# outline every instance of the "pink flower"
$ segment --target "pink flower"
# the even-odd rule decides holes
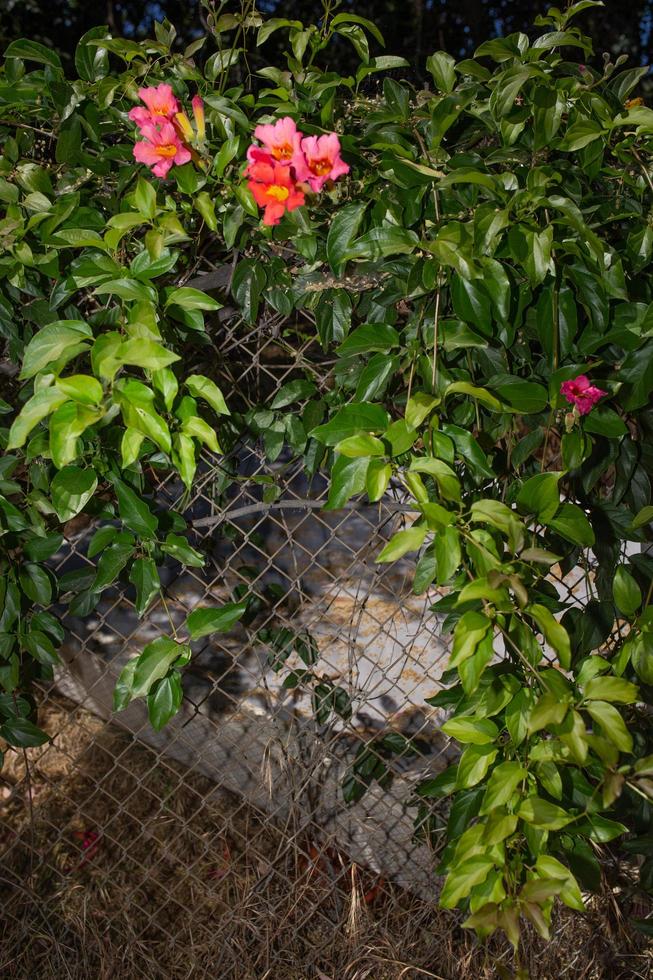
[[[260,160],[249,164],[246,172],[249,176],[248,187],[259,206],[265,208],[263,222],[267,225],[277,225],[285,212],[294,210],[305,203],[304,194],[294,181],[290,167],[284,166],[268,158],[268,161]]]
[[[566,398],[569,403],[575,405],[580,415],[584,415],[588,414],[600,399],[608,393],[590,384],[589,379],[584,375],[580,375],[574,379],[563,382],[560,387],[561,394]]]
[[[259,140],[267,151],[277,163],[285,165],[294,164],[296,159],[303,159],[301,148],[302,133],[298,131],[294,120],[290,117],[283,117],[273,124],[259,124],[254,131],[255,138]],[[248,152],[248,161],[253,162],[250,153],[257,148],[251,146]]]
[[[145,104],[147,108],[135,107],[129,113],[129,119],[135,122],[140,127],[149,124],[160,123],[166,120],[171,121],[180,108],[170,85],[162,83],[158,86],[139,89],[138,93],[139,97]]]
[[[339,177],[349,172],[350,168],[342,159],[340,155],[340,142],[336,133],[329,133],[318,137],[310,136],[302,139],[301,146],[303,158],[299,165],[295,164],[298,181],[307,181],[313,191],[319,192],[328,180],[334,181]]]
[[[183,145],[172,123],[163,120],[158,126],[151,123],[142,126],[141,132],[145,139],[135,144],[133,152],[136,160],[151,167],[153,174],[158,177],[166,177],[173,164],[181,165],[191,160],[191,154],[188,148]]]

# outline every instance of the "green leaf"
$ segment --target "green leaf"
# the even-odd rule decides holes
[[[388,543],[379,554],[376,559],[376,563],[385,563],[394,561],[402,557],[408,552],[419,550],[423,543],[428,529],[423,525],[413,525],[412,527],[395,533]]]
[[[510,802],[519,784],[527,779],[527,770],[517,761],[508,761],[501,764],[494,769],[490,776],[480,811],[481,815],[490,813],[499,807],[504,806]]]
[[[59,407],[50,417],[49,428],[50,433],[49,444],[50,451],[54,465],[60,469],[70,463],[79,455],[80,449],[79,438],[89,427],[102,418],[103,414],[102,409],[93,409],[74,402],[68,401]]]
[[[127,565],[135,550],[135,542],[132,535],[123,532],[119,534],[113,543],[103,551],[98,562],[96,575],[92,585],[92,592],[99,592],[113,583],[123,569]]]
[[[151,182],[142,177],[139,177],[134,192],[134,202],[138,210],[145,218],[150,219],[154,218],[156,211],[156,191]]]
[[[161,546],[161,550],[183,564],[190,567],[203,567],[205,563],[205,559],[199,552],[192,548],[184,537],[170,532]]]
[[[124,430],[121,442],[121,453],[123,470],[129,467],[139,458],[141,447],[145,439],[144,433],[129,427]]]
[[[367,323],[355,329],[337,349],[337,353],[341,356],[351,356],[376,351],[385,353],[400,344],[400,336],[394,328],[386,324],[380,323]]]
[[[409,467],[411,472],[428,474],[435,479],[440,493],[444,499],[459,502],[461,498],[461,490],[460,483],[453,469],[441,460],[430,457],[413,458]]]
[[[80,78],[88,82],[94,82],[105,77],[108,73],[109,63],[106,49],[101,46],[89,45],[89,41],[110,37],[107,26],[96,26],[84,33],[77,44],[74,57],[76,69]]]
[[[555,517],[546,522],[549,527],[562,537],[575,544],[585,547],[591,547],[595,542],[594,532],[587,518],[581,509],[573,504],[563,503]]]
[[[561,666],[565,669],[569,669],[571,662],[571,647],[569,635],[566,630],[555,618],[548,608],[540,604],[532,604],[527,606],[525,611],[534,619],[545,639],[557,653]]]
[[[419,244],[419,239],[414,231],[394,225],[374,227],[351,245],[347,258],[352,258],[377,260],[390,255],[413,253]]]
[[[49,534],[43,537],[35,537],[30,540],[25,542],[24,547],[25,554],[33,561],[38,562],[46,561],[54,555],[60,548],[63,542],[63,534]]]
[[[385,444],[379,439],[366,433],[360,433],[360,434],[348,437],[337,444],[335,448],[337,452],[346,457],[353,458],[365,456],[370,457],[386,456]]]
[[[536,866],[539,873],[548,878],[559,879],[566,882],[559,893],[560,899],[570,908],[580,911],[584,911],[584,905],[580,889],[573,874],[557,859],[547,854],[540,854],[537,859]]]
[[[370,20],[361,16],[347,12],[343,12],[335,16],[331,21],[331,27],[334,28],[339,25],[345,23],[351,23],[363,26],[382,46],[385,46],[384,38],[377,26]]]
[[[159,593],[160,585],[160,580],[155,562],[150,558],[138,558],[132,565],[129,577],[129,581],[136,587],[136,599],[135,606],[137,615],[140,619],[145,612],[154,598]]]
[[[191,416],[185,419],[182,425],[182,430],[185,435],[200,439],[213,453],[220,454],[221,450],[214,429],[203,419],[197,416]]]
[[[457,778],[457,788],[467,788],[475,785],[485,778],[488,770],[496,758],[498,750],[491,742],[479,745],[470,745],[463,751],[458,765]]]
[[[487,499],[473,502],[471,509],[471,519],[475,522],[489,524],[497,529],[507,537],[509,546],[513,553],[521,552],[524,541],[524,528],[516,513],[500,501]]]
[[[326,243],[326,253],[329,264],[334,274],[340,276],[351,250],[351,246],[361,224],[367,206],[366,202],[346,205],[338,209],[330,222]]]
[[[483,855],[478,855],[467,859],[455,867],[448,875],[440,896],[440,904],[443,908],[454,909],[461,899],[468,896],[473,887],[484,881],[495,864],[493,860]]]
[[[449,669],[457,667],[474,654],[479,644],[492,627],[492,621],[484,614],[474,611],[468,611],[461,616],[454,631],[452,651],[448,667]]]
[[[122,343],[113,355],[120,365],[135,365],[148,371],[158,371],[181,359],[178,355],[167,349],[161,344],[153,340],[141,337],[135,337]]]
[[[527,726],[529,734],[535,733],[552,725],[557,725],[563,722],[569,709],[569,704],[560,698],[557,694],[546,692],[539,699],[533,707],[528,717],[528,722]]]
[[[392,469],[391,465],[378,458],[376,459],[370,459],[365,478],[365,488],[370,502],[375,502],[381,499],[381,498],[386,491],[392,475]]]
[[[65,523],[81,511],[94,494],[97,486],[97,475],[93,469],[84,469],[74,466],[68,466],[58,472],[53,478],[51,486],[51,497],[54,508],[61,522]]]
[[[431,74],[438,89],[445,94],[449,94],[454,88],[456,79],[455,60],[452,56],[443,51],[436,52],[427,59],[426,68]]]
[[[180,672],[175,671],[157,681],[147,698],[148,715],[150,723],[155,731],[160,731],[179,710],[183,697]]]
[[[481,745],[495,741],[498,737],[499,731],[496,725],[490,719],[461,716],[448,720],[442,727],[443,732],[460,742]]]
[[[4,53],[5,59],[14,58],[37,62],[61,71],[61,61],[58,54],[55,51],[36,41],[25,39],[19,39],[9,44]]]
[[[545,387],[536,383],[505,375],[497,378],[491,382],[490,386],[500,397],[506,406],[508,411],[516,411],[522,414],[536,414],[542,412],[548,404],[548,393]]]
[[[19,748],[26,748],[35,747],[43,744],[49,740],[49,736],[26,718],[11,718],[0,726],[0,737],[4,739],[9,745]]]
[[[113,711],[121,711],[125,709],[132,699],[134,672],[138,661],[138,657],[132,657],[123,668],[115,684],[113,695]]]
[[[54,387],[38,390],[25,404],[10,428],[7,446],[7,450],[18,448],[24,444],[33,428],[43,419],[49,415],[67,401],[67,396]]]
[[[234,272],[231,288],[232,294],[241,310],[246,321],[251,324],[256,322],[261,294],[266,284],[266,272],[258,260],[247,258],[238,263]]]
[[[145,646],[142,652],[137,659],[133,672],[133,678],[131,694],[132,698],[142,697],[148,694],[156,682],[166,675],[173,664],[181,657],[187,660],[190,656],[190,651],[187,644],[181,644],[166,636],[160,636]]]
[[[64,320],[51,323],[40,329],[25,348],[20,378],[26,381],[47,367],[61,367],[60,359],[64,356],[67,360],[87,349],[88,342],[93,338],[92,332],[85,322],[76,320]]]
[[[536,796],[532,796],[523,801],[517,813],[520,818],[533,826],[547,830],[558,830],[570,823],[575,818],[560,807]]]
[[[118,528],[111,525],[107,525],[98,529],[93,535],[89,543],[87,554],[88,558],[91,558],[103,551],[115,539],[119,532]]]
[[[299,401],[304,401],[316,392],[316,388],[313,382],[303,379],[299,379],[286,383],[278,390],[270,405],[270,409],[277,410]]]
[[[480,281],[466,279],[454,272],[451,283],[451,296],[454,312],[465,324],[471,324],[480,330],[484,335],[489,336],[492,330],[491,299]]]
[[[633,520],[631,526],[636,529],[647,525],[653,523],[653,506],[647,505],[641,509]]]
[[[52,597],[52,586],[50,577],[43,567],[35,563],[27,563],[21,567],[20,576],[21,587],[27,596],[33,601],[45,606],[50,604]]]
[[[622,678],[610,676],[593,677],[586,683],[584,692],[586,700],[595,700],[628,704],[635,703],[638,699],[639,693],[636,685]]]
[[[222,308],[222,304],[205,293],[197,289],[190,287],[176,287],[166,291],[166,297],[165,304],[166,308],[172,305],[178,306],[187,311],[199,310],[208,311],[214,311]]]
[[[340,408],[328,422],[313,429],[310,433],[311,437],[328,446],[335,446],[344,439],[362,432],[383,432],[388,428],[389,418],[385,410],[380,406],[369,403],[351,403]]]
[[[579,118],[567,128],[565,135],[558,143],[558,148],[564,152],[573,152],[583,148],[602,136],[604,132],[603,128],[599,123],[592,119],[586,118]]]
[[[187,627],[192,640],[197,640],[216,632],[228,632],[243,616],[247,608],[247,601],[243,601],[235,603],[228,603],[218,608],[207,607],[195,610],[187,617]]]
[[[112,279],[97,286],[93,291],[93,295],[114,295],[124,300],[148,303],[156,300],[156,292],[153,287],[134,279],[124,278]]]
[[[633,746],[633,739],[627,728],[623,718],[617,708],[605,701],[595,700],[587,703],[586,709],[594,721],[602,727],[604,737],[613,743],[622,752],[631,753]]]
[[[642,594],[639,586],[636,580],[627,570],[624,565],[619,565],[615,572],[613,580],[613,592],[615,603],[619,610],[626,616],[632,616],[640,607],[642,603]]]
[[[352,496],[364,492],[367,486],[367,473],[370,462],[368,457],[347,458],[346,456],[338,456],[332,468],[328,498],[324,510],[336,510],[342,508]]]
[[[469,382],[453,382],[447,386],[444,395],[445,399],[454,394],[463,394],[474,398],[479,401],[491,411],[498,413],[509,412],[513,410],[501,402],[490,393],[487,389],[470,384]]]
[[[151,512],[146,502],[135,493],[130,487],[117,477],[112,475],[111,479],[117,495],[120,515],[125,525],[136,534],[150,540],[155,537],[158,526],[158,520]]]
[[[517,496],[517,504],[523,512],[534,514],[544,523],[551,519],[555,514],[560,506],[560,493],[558,485],[562,473],[547,472],[536,475],[525,482]]]
[[[445,585],[457,571],[461,563],[460,533],[454,526],[447,526],[438,530],[435,536],[433,544],[437,567],[437,573],[436,580],[438,584]]]

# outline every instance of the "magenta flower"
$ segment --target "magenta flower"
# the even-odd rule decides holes
[[[608,395],[606,392],[590,384],[589,379],[584,375],[580,375],[574,379],[563,382],[560,387],[560,392],[568,401],[576,407],[580,415],[587,415],[603,396]]]
[[[135,144],[133,152],[136,160],[151,167],[153,174],[158,177],[166,177],[173,164],[182,165],[191,159],[190,149],[183,145],[173,124],[165,120],[157,125],[151,123],[141,126],[141,133],[145,138]]]
[[[172,120],[179,109],[179,105],[170,85],[162,83],[158,86],[138,89],[139,98],[145,103],[146,108],[136,107],[130,111],[128,117],[140,127],[150,124],[159,124],[163,122]]]
[[[334,181],[339,177],[349,172],[350,168],[342,159],[340,155],[340,142],[336,133],[329,133],[318,137],[310,136],[302,139],[301,146],[302,156],[297,160],[293,160],[298,180],[307,181],[313,192],[319,192],[328,180]]]

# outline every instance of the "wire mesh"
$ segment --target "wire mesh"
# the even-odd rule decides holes
[[[240,441],[226,458],[205,457],[191,499],[173,477],[160,480],[157,503],[183,512],[192,521],[192,543],[208,555],[205,569],[183,569],[171,560],[162,570],[162,596],[139,621],[129,587],[108,589],[89,615],[63,616],[68,634],[55,684],[41,691],[40,718],[53,739],[28,755],[13,754],[1,776],[0,837],[5,920],[14,924],[1,967],[4,976],[34,976],[194,976],[210,968],[220,977],[327,977],[338,962],[339,976],[400,976],[405,952],[393,949],[387,936],[443,927],[434,908],[438,887],[431,844],[415,835],[413,792],[416,781],[443,770],[454,754],[441,729],[442,717],[425,700],[438,691],[449,648],[438,617],[428,611],[439,590],[413,595],[411,561],[375,566],[374,557],[405,520],[408,507],[396,488],[374,507],[355,502],[342,511],[324,511],[325,480],[308,481],[299,463],[282,453],[271,462],[262,440]],[[111,708],[114,683],[124,663],[156,636],[181,626],[190,611],[206,603],[227,601],[245,592],[256,600],[255,614],[242,626],[193,644],[193,661],[185,674],[183,710],[160,734],[153,731],[140,701],[116,716]],[[261,328],[228,323],[220,333],[221,370],[248,407],[259,405],[289,379],[308,374],[324,389],[328,366],[311,341],[284,341],[281,318],[272,318]],[[388,767],[390,785],[373,782],[361,800],[347,805],[342,786],[361,747]],[[59,576],[92,568],[86,552],[92,528],[77,519],[66,527],[65,544],[53,563]],[[315,684],[341,691],[349,711],[316,712]],[[591,587],[591,572],[557,578],[566,599]],[[314,680],[289,687],[284,679],[305,669],[308,650]],[[381,738],[391,732],[404,738],[392,755],[383,751]],[[365,970],[351,952],[363,933],[366,937]],[[346,961],[334,945],[345,937]]]

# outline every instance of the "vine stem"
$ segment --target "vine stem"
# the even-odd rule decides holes
[[[437,380],[438,345],[439,324],[440,310],[440,300],[441,298],[440,287],[438,287],[435,303],[434,322],[434,336],[433,347],[432,370],[432,383],[433,391],[435,392]]]
[[[201,518],[193,522],[193,527],[200,528],[210,528],[228,521],[258,513],[273,510],[288,510],[321,509],[325,506],[325,501],[312,499],[298,499],[296,500],[284,500],[270,503],[259,502],[231,510],[226,510],[220,515],[213,517]],[[391,512],[404,513],[416,513],[416,508],[411,505],[397,503],[391,506],[386,505]],[[363,505],[351,501],[343,509],[354,510]]]

